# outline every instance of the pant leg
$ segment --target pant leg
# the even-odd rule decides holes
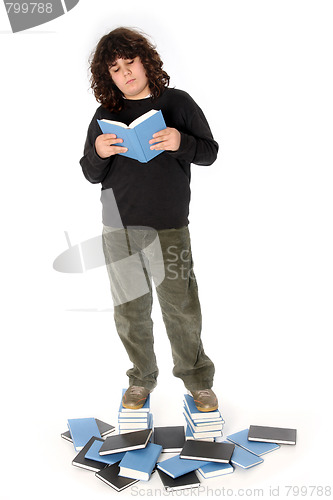
[[[105,226],[103,232],[103,248],[110,281],[111,291],[114,304],[114,318],[117,331],[122,342],[133,365],[126,373],[129,378],[129,384],[143,386],[151,390],[157,385],[158,368],[154,351],[153,322],[151,318],[152,304],[152,291],[150,279],[144,265],[143,257],[140,252],[143,244],[143,232],[139,230],[131,230],[123,229],[115,231]]]
[[[193,263],[189,230],[186,226],[183,228],[158,231],[160,241],[162,249],[165,269],[165,279],[156,289],[166,329],[171,345],[174,366],[173,371],[174,376],[181,378],[187,390],[194,390],[212,387],[215,369],[213,363],[205,353],[201,339],[202,318],[196,279],[193,270]]]

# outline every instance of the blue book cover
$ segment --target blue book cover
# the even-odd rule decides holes
[[[211,462],[206,465],[198,469],[199,473],[205,478],[210,478],[222,475],[228,474],[234,472],[234,469],[230,463],[223,463]]]
[[[99,451],[104,441],[101,441],[96,439],[92,444],[85,455],[86,460],[87,459],[92,460],[110,465],[120,461],[124,456],[126,452],[117,453],[109,455],[105,455],[103,456],[99,455]]]
[[[182,459],[179,454],[175,456],[166,460],[162,461],[157,464],[157,468],[161,470],[170,476],[176,478],[187,473],[195,470],[208,464],[210,462],[206,461],[189,459]]]
[[[219,410],[218,409],[213,411],[206,412],[202,412],[198,410],[195,404],[193,397],[185,393],[184,398],[185,406],[192,419],[193,420],[194,420],[198,419],[202,421],[211,419],[220,418],[221,418],[221,414]]]
[[[252,467],[261,463],[264,461],[262,458],[257,455],[246,450],[236,445],[235,447],[232,455],[230,461],[233,465],[236,465],[245,469]]]
[[[68,425],[69,429],[73,442],[76,451],[80,451],[92,437],[96,437],[101,438],[101,435],[95,419],[96,418],[79,418],[77,419],[68,419]]]
[[[256,442],[248,440],[248,428],[235,433],[234,433],[226,437],[228,440],[240,446],[250,452],[260,456],[280,448],[278,444],[274,443]]]
[[[150,411],[150,394],[149,394],[143,407],[135,410],[125,408],[122,404],[122,398],[121,399],[119,408],[118,413],[119,411],[118,415],[126,416],[126,418],[137,417],[137,416],[142,414],[149,413]],[[122,396],[123,398],[123,396],[127,389],[123,389],[122,392]]]
[[[222,431],[223,427],[224,427],[224,423],[222,419],[213,421],[207,419],[205,423],[201,422],[198,426],[197,422],[193,420],[186,409],[184,407],[184,411],[183,414],[193,431],[198,432],[214,431],[218,430]]]
[[[153,134],[166,128],[166,125],[161,111],[151,110],[135,120],[128,126],[120,122],[105,120],[97,120],[100,127],[103,133],[107,133],[116,134],[117,138],[123,139],[123,143],[116,144],[129,149],[127,152],[121,154],[130,158],[137,160],[142,163],[146,163],[164,151],[152,150],[151,151],[149,141],[153,138]]]
[[[162,446],[149,442],[145,448],[127,452],[119,464],[120,469],[119,476],[148,481],[159,457],[162,451]]]

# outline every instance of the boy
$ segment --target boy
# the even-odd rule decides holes
[[[153,346],[153,329],[151,317],[152,301],[151,276],[156,265],[156,252],[144,251],[152,247],[153,233],[157,232],[163,259],[165,277],[156,290],[172,352],[174,364],[173,374],[183,380],[185,386],[193,396],[199,411],[211,411],[218,408],[218,401],[212,389],[215,367],[204,351],[201,340],[201,314],[196,280],[194,275],[188,224],[190,193],[190,164],[211,165],[217,157],[218,145],[213,138],[208,124],[201,110],[186,92],[169,88],[169,76],[162,68],[163,64],[157,52],[144,35],[133,29],[118,28],[101,38],[94,52],[91,62],[91,86],[100,105],[90,123],[81,164],[84,175],[91,183],[102,183],[103,223],[103,248],[109,274],[114,307],[114,317],[117,331],[133,364],[128,372],[129,386],[123,397],[123,406],[134,409],[142,407],[148,395],[156,385],[158,372]],[[146,164],[123,155],[122,138],[111,134],[102,134],[96,119],[110,119],[128,124],[151,109],[162,111],[167,127],[153,135],[149,142],[151,150],[164,151]],[[129,267],[120,277],[112,263],[133,261],[139,254],[147,281],[147,292],[127,301],[123,278],[130,280],[130,289],[140,280],[139,266]],[[117,225],[106,201],[111,188],[121,217],[123,229]]]

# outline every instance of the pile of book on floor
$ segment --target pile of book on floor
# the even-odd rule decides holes
[[[226,441],[220,442],[190,437],[185,438],[184,426],[158,427],[147,427],[133,430],[129,428],[119,429],[119,434],[114,434],[115,427],[95,418],[68,419],[69,430],[63,433],[62,437],[72,442],[78,453],[71,463],[75,466],[95,472],[95,476],[116,490],[121,491],[139,481],[148,481],[156,469],[166,491],[170,491],[187,488],[194,488],[200,485],[200,477],[206,479],[234,472],[234,467],[250,468],[263,462],[262,455],[279,448],[279,444],[296,444],[296,430],[267,427],[253,426],[228,436]],[[136,415],[138,410],[126,410],[121,408],[119,418],[131,418],[124,415],[129,411]],[[149,426],[149,400],[146,409],[140,413],[146,413],[146,422]],[[177,454],[165,459],[167,453]],[[143,422],[133,422],[133,424],[143,424]],[[186,397],[190,408],[191,401]],[[135,421],[138,417],[132,416]]]
[[[218,438],[222,437],[223,433],[224,421],[219,410],[204,412],[199,411],[196,406],[192,396],[185,394],[184,397],[184,415],[186,422],[186,439],[191,441],[195,439],[209,441],[214,441]]]
[[[150,394],[149,394],[143,407],[135,410],[131,409],[127,409],[123,406],[121,401],[118,413],[118,423],[119,433],[123,433],[132,432],[137,430],[141,430],[149,428],[153,428],[153,416],[150,410]],[[126,390],[127,389],[123,389],[122,396],[123,396]]]

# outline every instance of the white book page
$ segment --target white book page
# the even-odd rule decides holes
[[[157,110],[151,110],[136,119],[129,125],[129,128],[133,128],[144,121],[158,112]]]

